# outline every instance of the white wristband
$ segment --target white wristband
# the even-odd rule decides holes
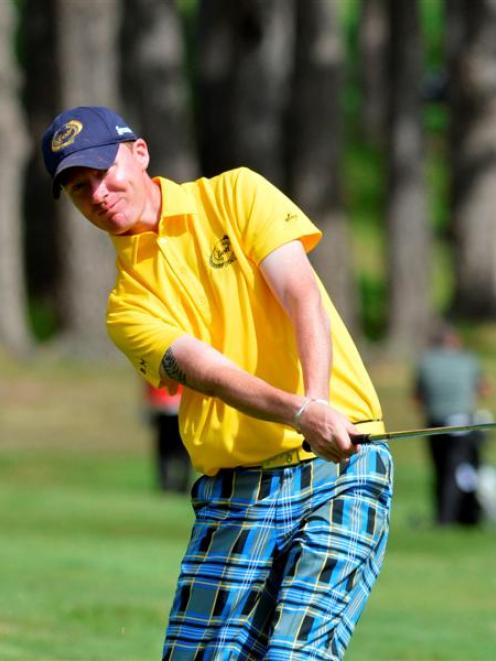
[[[300,408],[295,414],[293,418],[293,425],[300,434],[301,432],[299,424],[299,421],[302,415],[308,406],[310,404],[314,402],[317,403],[328,405],[328,401],[322,399],[310,398],[306,398]]]

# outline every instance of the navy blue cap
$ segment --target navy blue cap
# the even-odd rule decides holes
[[[43,135],[42,148],[45,165],[53,180],[53,193],[55,197],[59,197],[61,189],[59,177],[62,172],[73,167],[85,167],[101,170],[107,170],[115,160],[119,144],[124,142],[137,140],[136,134],[120,116],[108,108],[97,106],[80,106],[63,112],[56,117]]]

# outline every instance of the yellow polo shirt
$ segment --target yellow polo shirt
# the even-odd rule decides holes
[[[277,247],[299,238],[308,252],[320,241],[321,233],[294,203],[262,177],[246,168],[238,168],[210,179],[204,178],[180,185],[162,178],[158,178],[162,193],[162,211],[158,231],[112,238],[117,254],[118,278],[108,302],[107,327],[112,340],[128,357],[138,372],[154,385],[160,383],[159,368],[166,349],[180,336],[188,334],[208,343],[248,372],[283,390],[305,394],[294,331],[286,313],[271,293],[259,269],[260,262]],[[293,428],[248,417],[219,400],[185,388],[179,414],[181,435],[196,469],[211,476],[221,468],[258,464],[278,454],[301,446],[302,438]],[[325,308],[331,320],[333,355],[331,404],[355,421],[382,419],[378,398],[354,344],[319,280]],[[365,431],[382,431],[382,423],[362,427]]]

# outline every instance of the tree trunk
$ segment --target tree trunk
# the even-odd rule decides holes
[[[0,2],[0,143],[2,147],[0,151],[0,224],[0,341],[7,350],[21,354],[31,346],[31,340],[27,325],[22,242],[22,215],[21,208],[23,175],[28,146],[22,110],[18,101],[19,91],[19,72],[14,57],[15,10],[12,2]]]
[[[453,120],[451,130],[453,174],[453,190],[452,203],[455,240],[455,311],[461,316],[493,320],[496,316],[496,223],[495,219],[496,197],[496,81],[494,74],[496,67],[496,2],[489,0],[480,0],[473,2],[464,0],[451,9],[450,23],[460,26],[458,33],[460,45],[456,53],[452,47],[449,52],[454,54],[451,59],[450,94]]]
[[[89,355],[109,351],[112,346],[106,336],[104,320],[107,297],[114,280],[114,253],[108,237],[85,221],[68,201],[62,196],[60,204],[60,252],[62,260],[62,275],[59,294],[62,307],[65,331],[64,338],[71,352]],[[57,57],[63,109],[80,105],[104,105],[118,109],[117,61],[117,30],[119,23],[119,0],[57,0]]]
[[[165,176],[181,181],[193,178],[199,173],[192,142],[193,132],[193,121],[190,100],[186,80],[182,29],[175,2],[159,0],[123,0],[124,13],[120,47],[121,59],[121,78],[127,117],[134,129],[139,131],[148,142],[151,153],[150,173]]]
[[[293,28],[293,0],[201,0],[199,16],[198,90],[200,106],[198,110],[198,123],[200,152],[203,171],[209,176],[230,168],[245,165],[261,173],[278,186],[284,185],[285,174],[283,154],[284,122],[289,93],[289,86],[292,63],[288,54],[292,52]]]
[[[335,2],[309,2],[305,0],[297,0],[296,24],[297,24],[293,94],[289,119],[288,144],[288,160],[290,172],[290,192],[293,198],[324,232],[324,236],[319,246],[312,254],[312,261],[341,314],[349,326],[356,327],[356,305],[357,295],[354,283],[348,222],[343,209],[340,177],[342,144],[341,137],[343,133],[341,108],[338,101],[342,90],[344,56],[337,13],[338,7]]]
[[[409,0],[389,0],[389,7],[391,22],[389,64],[390,70],[389,183],[387,211],[389,250],[389,284],[390,298],[389,339],[395,347],[401,350],[413,348],[425,340],[430,320],[430,254],[431,242],[427,216],[425,184],[423,170],[424,163],[422,125],[421,91],[420,87],[423,68],[418,4]]]
[[[26,230],[25,234],[26,266],[28,289],[30,296],[51,310],[52,315],[56,313],[55,293],[59,275],[59,260],[57,252],[57,238],[58,233],[56,203],[51,194],[50,180],[45,168],[40,147],[40,137],[59,109],[59,85],[56,74],[55,35],[55,0],[46,0],[42,3],[37,0],[25,0],[22,6],[21,39],[25,82],[23,95],[30,135],[35,136],[36,140],[31,146],[25,178],[23,207]],[[45,75],[47,71],[51,72],[50,76]]]
[[[362,129],[367,140],[371,144],[382,146],[385,142],[385,130],[387,107],[387,62],[388,20],[385,0],[362,0],[361,6],[359,28],[359,51],[360,85],[362,96],[361,114],[362,120]]]

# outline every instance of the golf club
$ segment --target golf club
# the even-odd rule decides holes
[[[418,437],[426,437],[443,434],[447,435],[468,433],[477,430],[484,431],[496,428],[496,422],[484,423],[455,426],[448,426],[424,428],[375,434],[361,434],[351,436],[351,440],[354,445],[364,444],[368,444],[376,442],[391,441],[415,438]],[[307,441],[303,441],[303,448],[307,451],[311,451],[311,447]]]

